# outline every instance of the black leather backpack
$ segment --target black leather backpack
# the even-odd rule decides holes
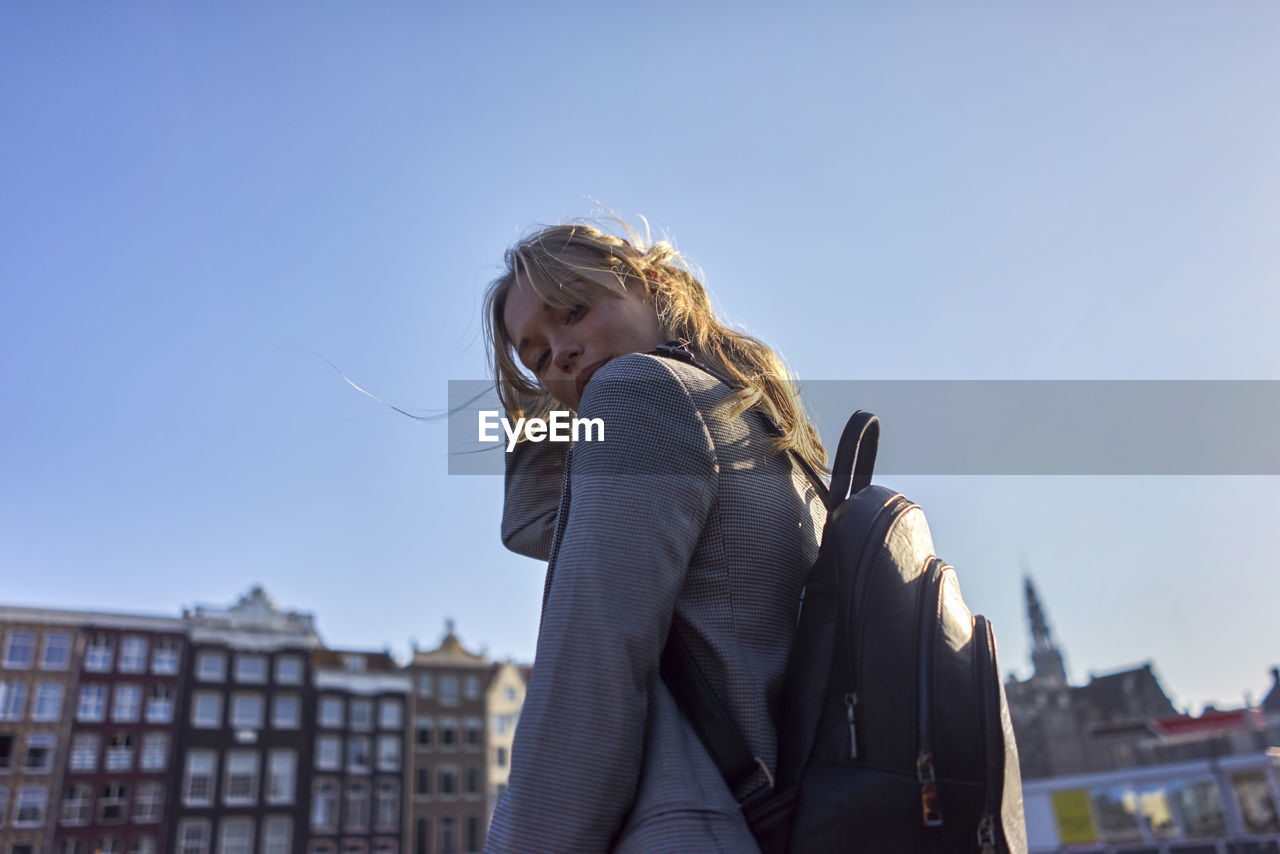
[[[971,615],[962,598],[954,569],[937,557],[922,509],[894,491],[870,484],[879,435],[877,417],[860,410],[849,420],[838,447],[827,502],[828,511],[819,556],[804,588],[778,719],[778,769],[773,785],[749,795],[740,806],[765,854],[843,852],[981,852],[985,854],[1025,854],[1027,847],[1017,749],[997,665],[994,632],[985,617]],[[662,674],[730,785],[752,773],[759,764],[673,634],[663,655]]]

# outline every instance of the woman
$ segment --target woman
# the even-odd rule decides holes
[[[514,745],[509,787],[497,806],[488,835],[487,851],[754,851],[756,847],[736,802],[770,780],[777,760],[773,720],[803,580],[815,557],[826,510],[799,457],[822,470],[826,456],[779,357],[764,344],[727,328],[714,317],[704,289],[667,242],[650,242],[623,224],[630,241],[585,224],[548,227],[508,249],[505,270],[487,293],[485,319],[500,399],[512,414],[532,417],[563,408],[605,423],[603,440],[576,443],[566,458],[563,444],[521,442],[508,457],[503,539],[515,551],[549,561],[535,664]],[[762,767],[731,791],[659,675],[659,660],[671,632],[685,644]],[[679,341],[706,367],[733,385],[690,363],[649,354],[667,341]]]

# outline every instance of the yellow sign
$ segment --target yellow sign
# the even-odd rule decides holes
[[[1053,793],[1052,800],[1056,817],[1059,840],[1063,844],[1098,841],[1098,834],[1091,810],[1088,790],[1084,789],[1060,791]]]

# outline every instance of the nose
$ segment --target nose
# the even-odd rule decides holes
[[[575,340],[568,338],[558,338],[551,341],[552,351],[552,360],[557,369],[563,373],[567,374],[571,372],[574,366],[582,356],[582,348]]]

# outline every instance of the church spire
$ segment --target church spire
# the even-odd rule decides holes
[[[1053,640],[1045,613],[1029,574],[1023,576],[1027,613],[1031,631],[1032,643],[1032,660],[1035,678],[1051,679],[1066,683],[1065,670],[1061,653]]]

